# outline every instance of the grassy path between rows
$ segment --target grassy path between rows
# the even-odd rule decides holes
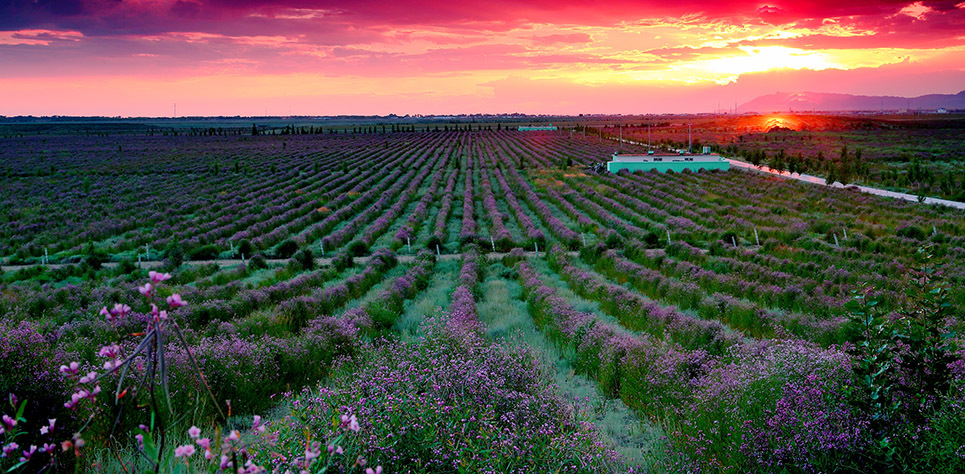
[[[511,271],[498,262],[488,266],[485,279],[480,285],[480,300],[477,305],[479,319],[486,326],[488,336],[495,339],[504,339],[507,343],[531,348],[540,359],[563,397],[584,410],[606,441],[612,443],[616,451],[632,466],[641,466],[649,470],[653,469],[663,457],[665,450],[663,432],[659,426],[638,418],[620,399],[610,399],[600,393],[595,382],[575,372],[566,355],[562,353],[537,329],[529,315],[526,303],[522,298],[522,289],[511,275]]]

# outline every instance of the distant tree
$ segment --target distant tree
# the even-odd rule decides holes
[[[258,135],[259,133],[257,126],[253,122],[252,126],[252,130],[251,135],[254,136]]]

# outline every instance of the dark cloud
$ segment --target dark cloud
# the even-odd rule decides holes
[[[112,0],[8,0],[0,4],[0,28],[11,29],[46,27],[74,28],[89,35],[136,34],[155,34],[160,32],[197,31],[217,33],[227,30],[236,30],[254,16],[272,19],[290,18],[292,12],[316,10],[324,13],[323,19],[306,18],[295,23],[316,28],[365,28],[410,26],[417,27],[467,28],[491,31],[502,31],[533,23],[607,26],[626,21],[654,18],[696,16],[712,21],[731,21],[735,23],[754,20],[783,24],[816,19],[854,17],[885,18],[911,3],[907,0],[875,2],[827,1],[814,2],[785,0],[756,4],[734,1],[701,1],[687,0],[668,2],[622,0],[603,2],[564,2],[557,0],[491,0],[484,3],[428,0],[393,1],[381,0],[334,1],[286,0],[186,0],[130,3]],[[926,5],[939,12],[959,11],[954,1],[927,1]]]

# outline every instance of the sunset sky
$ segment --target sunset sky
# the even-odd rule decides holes
[[[883,2],[781,0],[762,3],[727,1],[482,1],[368,0],[344,1],[277,0],[0,0],[0,115],[47,115],[172,116],[176,102],[178,115],[275,115],[521,113],[621,113],[710,112],[719,106],[724,110],[763,94],[794,91],[911,96],[933,93],[956,93],[965,88],[965,1]]]

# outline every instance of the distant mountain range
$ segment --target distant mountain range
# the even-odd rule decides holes
[[[892,96],[868,96],[845,94],[807,92],[793,93],[778,93],[761,96],[739,106],[738,112],[758,112],[763,113],[779,111],[862,111],[929,110],[933,111],[940,108],[951,109],[965,109],[965,90],[956,94],[932,94],[909,98]]]

